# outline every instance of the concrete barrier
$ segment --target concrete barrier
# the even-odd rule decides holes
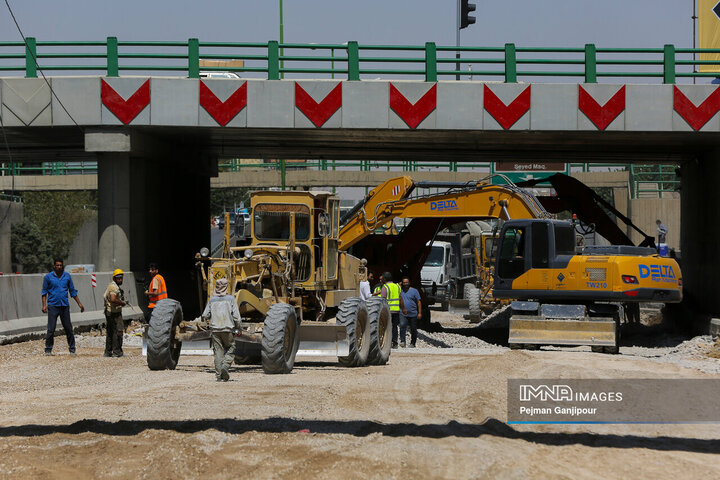
[[[0,336],[6,336],[45,331],[47,325],[47,315],[42,313],[42,304],[41,293],[44,274],[32,274],[28,275],[0,275]],[[70,298],[70,310],[74,327],[100,325],[105,322],[103,297],[105,290],[111,279],[111,272],[96,272],[97,286],[93,289],[90,274],[72,274],[72,278],[79,297],[85,308],[85,312],[81,313],[75,301]],[[126,272],[123,285],[126,299],[131,305],[123,309],[123,317],[127,320],[142,318],[143,314],[139,306],[137,287],[134,272]],[[60,321],[57,328],[62,331]]]

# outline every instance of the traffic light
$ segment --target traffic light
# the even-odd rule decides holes
[[[470,0],[460,0],[460,29],[464,29],[470,25],[476,23],[476,17],[470,15],[470,12],[474,12],[476,9],[476,5],[468,2]]]

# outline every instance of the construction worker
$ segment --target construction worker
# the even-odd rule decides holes
[[[234,296],[228,294],[228,282],[226,278],[218,278],[215,282],[213,295],[208,302],[202,316],[206,320],[210,320],[212,340],[214,355],[214,363],[217,381],[229,381],[229,369],[235,359],[234,330],[240,328],[241,316]]]
[[[53,356],[54,335],[58,318],[59,316],[66,335],[69,350],[71,355],[76,355],[76,347],[70,315],[68,295],[76,301],[81,313],[84,312],[84,307],[78,296],[71,277],[69,273],[64,271],[64,262],[60,257],[53,260],[53,271],[44,276],[41,294],[42,298],[42,312],[48,314],[48,320],[45,347],[45,356]]]
[[[382,285],[379,292],[380,297],[387,301],[391,313],[392,329],[392,341],[391,348],[397,348],[398,346],[400,313],[404,308],[403,301],[400,294],[400,286],[392,282],[392,276],[390,272],[385,272],[381,277]]]
[[[122,316],[122,307],[127,304],[124,298],[124,291],[119,287],[123,284],[124,272],[120,269],[114,270],[112,280],[106,289],[104,296],[104,312],[106,319],[106,342],[105,346],[104,357],[123,357],[122,347],[124,328],[124,324]]]
[[[157,263],[149,263],[149,272],[151,276],[151,280],[147,289],[144,293],[148,296],[149,301],[148,308],[146,315],[146,322],[149,323],[154,308],[157,302],[168,297],[166,284],[164,278],[159,273],[159,267]]]
[[[371,297],[371,293],[370,286],[372,281],[374,277],[372,272],[368,272],[365,279],[359,282],[359,295],[362,300],[366,300]]]

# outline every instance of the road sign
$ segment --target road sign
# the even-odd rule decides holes
[[[569,173],[568,165],[564,163],[550,162],[497,162],[492,165],[491,173],[497,173],[505,176],[515,183],[542,178],[546,178],[556,173]],[[503,184],[506,182],[500,177],[493,177],[492,183],[497,184]]]

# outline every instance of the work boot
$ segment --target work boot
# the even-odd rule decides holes
[[[119,358],[124,356],[124,353],[122,352],[119,353],[111,355],[116,358]]]
[[[396,349],[398,348],[398,344],[396,343],[392,343],[391,347],[392,349]]]
[[[54,354],[53,355],[52,351],[45,351],[44,354],[46,356],[53,356]]]
[[[416,345],[413,343],[411,343],[409,347],[410,348],[416,348]]]
[[[227,369],[222,369],[220,373],[220,379],[223,381],[227,382],[229,379],[229,373]]]
[[[401,342],[400,345],[401,348],[406,348],[406,344],[405,342]]]
[[[103,357],[110,357],[112,356],[111,353],[107,352],[104,352]]]
[[[73,356],[77,356],[76,351],[70,351],[70,355]]]

